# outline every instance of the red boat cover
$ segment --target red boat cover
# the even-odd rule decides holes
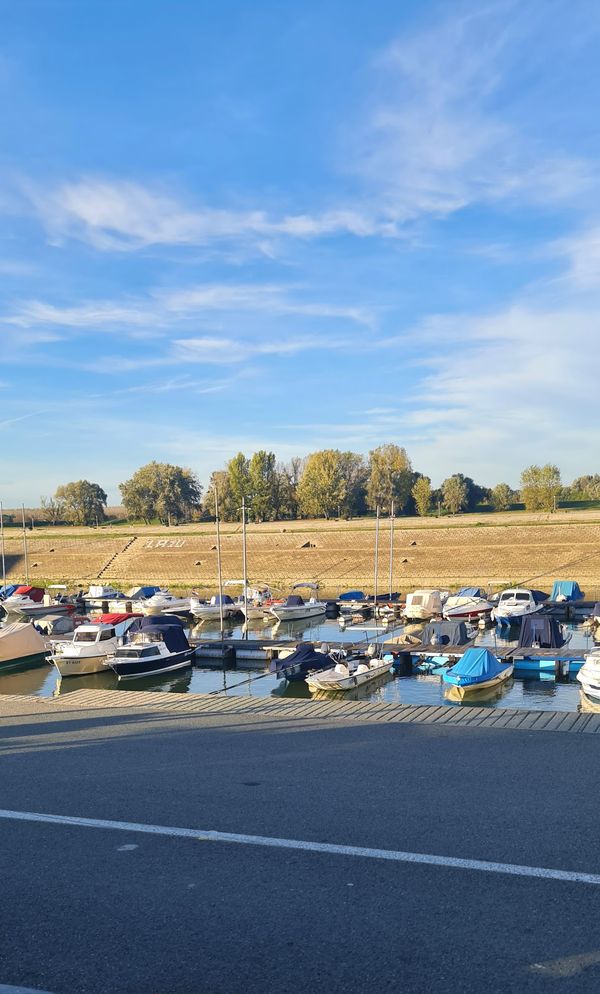
[[[44,595],[44,589],[26,585],[19,585],[15,591],[15,595],[23,595],[28,597],[35,602],[41,603]]]
[[[130,619],[143,616],[139,613],[105,613],[107,614],[102,614],[95,619],[95,623],[102,624],[118,625]]]

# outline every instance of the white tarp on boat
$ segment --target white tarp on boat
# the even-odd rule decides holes
[[[12,623],[0,628],[0,664],[39,654],[45,653],[46,649],[44,640],[40,634],[30,623]]]

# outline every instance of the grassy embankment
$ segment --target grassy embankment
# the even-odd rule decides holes
[[[395,523],[394,588],[404,592],[424,585],[452,587],[472,582],[497,588],[516,582],[527,582],[546,589],[555,578],[577,578],[590,599],[600,595],[600,512],[593,508],[585,510],[561,510],[552,515],[523,512],[487,513],[446,518],[398,518]],[[202,523],[173,528],[125,523],[89,529],[48,526],[28,532],[30,581],[42,585],[65,581],[71,588],[97,581],[124,587],[143,582],[158,583],[177,589],[213,592],[216,585],[216,545],[214,525]],[[253,524],[248,527],[248,564],[250,579],[265,581],[284,591],[297,580],[317,580],[326,596],[356,586],[372,592],[374,581],[373,558],[375,521],[372,517],[348,521],[302,521]],[[222,525],[223,578],[239,579],[242,573],[241,530],[238,524]],[[18,528],[5,530],[8,576],[21,581],[25,571],[22,541]],[[389,581],[389,522],[381,520],[379,588],[385,590]]]

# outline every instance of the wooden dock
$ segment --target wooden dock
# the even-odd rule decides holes
[[[463,728],[509,728],[530,732],[558,732],[600,734],[600,713],[560,712],[458,705],[407,705],[366,701],[285,699],[272,697],[228,696],[209,694],[184,694],[142,691],[81,690],[54,697],[0,695],[0,719],[32,719],[70,712],[74,715],[95,711],[123,714],[151,713],[207,718],[229,715],[244,716],[271,721],[354,720],[362,722],[384,722],[394,724],[459,725]]]

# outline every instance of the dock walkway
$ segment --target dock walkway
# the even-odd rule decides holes
[[[448,724],[484,728],[513,728],[530,731],[553,731],[594,734],[600,733],[600,713],[534,711],[525,709],[491,708],[472,706],[420,705],[324,699],[284,699],[271,697],[231,696],[227,697],[210,694],[184,694],[136,691],[132,692],[113,690],[79,690],[57,697],[6,695],[0,696],[0,718],[39,715],[47,715],[84,710],[121,711],[125,709],[135,713],[140,709],[147,711],[201,716],[250,715],[267,719],[351,719],[391,723]]]

